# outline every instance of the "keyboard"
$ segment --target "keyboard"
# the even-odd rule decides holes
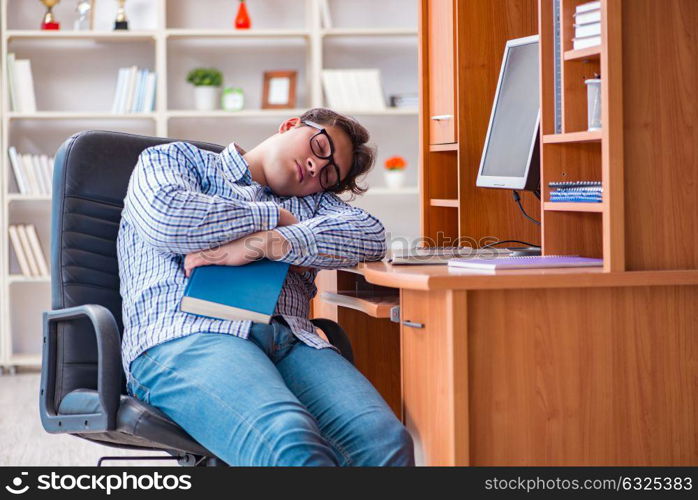
[[[478,249],[460,246],[462,247],[425,247],[394,249],[389,252],[387,262],[396,265],[447,265],[450,258],[484,258],[493,259],[511,256],[511,250],[503,248],[492,248]]]

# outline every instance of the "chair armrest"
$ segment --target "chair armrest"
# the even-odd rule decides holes
[[[321,329],[325,334],[331,344],[337,348],[345,359],[354,365],[354,358],[353,351],[349,337],[341,326],[335,321],[325,318],[315,318],[310,320],[313,325]]]
[[[49,433],[79,432],[84,433],[109,431],[114,429],[121,396],[121,379],[122,373],[120,337],[116,321],[111,312],[105,307],[100,305],[92,304],[43,312],[43,338],[40,397],[40,414],[43,427]],[[56,411],[55,390],[57,362],[57,327],[59,323],[85,317],[89,318],[93,326],[97,342],[98,364],[97,368],[98,374],[97,387],[101,409],[98,413],[82,415],[58,415]]]

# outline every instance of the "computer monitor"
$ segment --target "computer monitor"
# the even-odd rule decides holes
[[[482,187],[535,191],[539,189],[540,163],[539,129],[540,119],[539,88],[539,36],[534,36],[510,40],[506,44],[504,55],[479,169],[476,185]]]

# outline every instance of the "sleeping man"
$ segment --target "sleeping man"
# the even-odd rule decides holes
[[[129,393],[161,410],[205,447],[229,465],[413,466],[413,446],[410,436],[377,391],[332,345],[318,335],[308,318],[310,301],[316,292],[314,281],[318,270],[352,266],[361,261],[381,260],[386,252],[385,229],[377,218],[342,201],[337,195],[344,192],[363,193],[356,180],[371,169],[374,159],[367,130],[353,119],[320,107],[283,122],[277,132],[246,153],[232,143],[218,155],[180,141],[147,148],[140,156],[130,181],[117,240],[124,319],[123,360]],[[243,265],[262,256],[291,264],[271,324],[223,320],[187,314],[178,309],[191,270],[201,265]]]

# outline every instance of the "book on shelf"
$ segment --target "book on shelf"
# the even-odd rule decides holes
[[[23,195],[50,195],[52,190],[53,158],[45,155],[19,154],[14,146],[8,148],[8,154],[19,193]]]
[[[562,182],[548,182],[549,187],[554,188],[550,192],[550,202],[603,202],[602,197],[603,189],[600,181],[564,181]]]
[[[573,38],[573,49],[578,50],[587,48],[594,47],[601,45],[601,36],[589,36],[591,37]]]
[[[32,276],[32,270],[27,259],[16,225],[10,225],[8,229],[11,243],[20,268],[21,274],[25,276]]]
[[[329,5],[329,0],[319,0],[320,13],[322,25],[324,29],[332,29],[333,27]]]
[[[18,224],[9,226],[10,239],[22,273],[25,276],[30,277],[47,276],[49,273],[48,267],[34,224]]]
[[[379,69],[329,69],[322,72],[322,81],[326,99],[329,107],[342,110],[361,111],[378,111],[386,109]]]
[[[596,36],[601,36],[601,26],[600,22],[592,22],[594,23],[582,24],[575,24],[575,38],[582,38]]]
[[[555,188],[568,188],[591,187],[602,187],[602,181],[552,181],[548,183],[548,187]]]
[[[576,14],[586,13],[587,12],[600,10],[601,6],[600,0],[596,0],[588,2],[576,6],[575,11]]]
[[[586,36],[601,35],[601,28],[600,24],[601,20],[601,6],[599,1],[594,1],[579,5],[575,9],[574,17],[575,35],[576,38],[581,38]]]
[[[156,82],[155,73],[145,69],[139,69],[136,65],[126,68],[120,68],[117,74],[116,84],[111,111],[116,114],[147,112],[153,112],[156,87]]]
[[[15,69],[15,53],[8,53],[7,57],[6,68],[6,74],[9,98],[9,105],[10,109],[15,111],[18,109],[17,98],[17,91],[15,87],[15,81],[14,77]]]
[[[586,12],[579,14],[574,14],[574,18],[575,24],[579,25],[583,25],[591,23],[599,22],[600,24],[601,18],[601,13],[600,9],[595,11]]]
[[[289,264],[264,258],[241,266],[222,266],[212,265],[195,268],[190,276],[179,307],[182,311],[198,315],[227,320],[249,320],[261,323],[270,323],[279,297],[288,272]]]
[[[27,59],[16,59],[15,54],[10,52],[7,57],[7,73],[10,102],[12,111],[23,113],[31,113],[36,112],[36,104],[32,71],[31,66],[31,61]]]
[[[27,179],[21,164],[21,160],[20,156],[17,152],[15,147],[8,147],[8,153],[18,189],[21,194],[29,194],[30,190]]]
[[[33,256],[38,266],[39,276],[48,276],[49,272],[47,262],[41,246],[35,226],[33,224],[29,224],[24,227],[27,234]]]

